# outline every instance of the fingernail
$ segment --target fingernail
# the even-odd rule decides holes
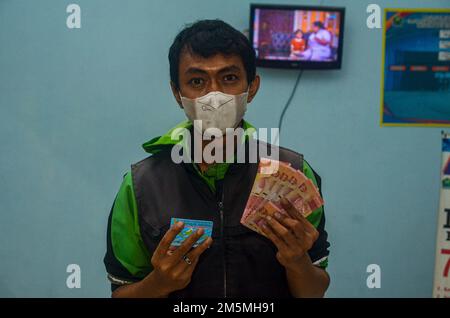
[[[200,235],[202,235],[204,233],[204,229],[202,228],[201,228],[197,230],[197,234]]]
[[[275,214],[274,214],[277,219],[280,219],[281,218],[281,214],[279,212],[275,212]]]
[[[176,226],[179,228],[182,228],[184,224],[182,223],[184,222],[179,221],[181,222],[177,222]]]
[[[269,215],[265,218],[269,221],[273,220],[271,219],[273,218]]]

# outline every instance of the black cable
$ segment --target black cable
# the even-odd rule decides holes
[[[290,105],[292,100],[294,96],[298,86],[303,73],[303,69],[301,69],[297,77],[296,81],[289,97],[283,109],[279,119],[278,126],[279,130],[278,135],[278,137],[281,132],[282,125],[285,114]]]

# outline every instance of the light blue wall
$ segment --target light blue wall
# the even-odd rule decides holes
[[[76,0],[82,10],[82,29],[70,31],[65,25],[67,1],[38,1],[0,0],[0,296],[109,297],[109,288],[102,263],[107,217],[116,192],[129,164],[147,156],[139,146],[145,141],[163,132],[184,118],[169,91],[167,53],[171,40],[184,23],[203,18],[222,18],[241,30],[248,27],[249,1],[237,0],[92,1]],[[359,0],[324,0],[325,5],[345,6],[347,10],[343,67],[341,71],[306,72],[286,117],[280,143],[303,153],[316,170],[322,175],[329,236],[332,245],[329,271],[333,279],[327,296],[342,297],[427,297],[431,295],[433,272],[436,223],[439,194],[440,128],[379,128],[381,41],[382,31],[366,28],[366,6],[373,1]],[[250,106],[247,119],[259,127],[276,127],[278,116],[291,90],[297,73],[293,71],[259,69],[263,84],[259,94]],[[393,1],[376,1],[382,7],[449,7],[449,0]],[[382,289],[370,290],[366,287],[366,266],[372,263],[380,264],[382,271]],[[66,287],[66,266],[72,263],[80,264],[82,272],[82,288],[71,290]],[[319,2],[309,0],[290,3],[312,4]]]

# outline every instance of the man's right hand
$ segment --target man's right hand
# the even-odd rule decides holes
[[[151,259],[151,263],[153,267],[153,271],[142,280],[134,284],[122,286],[114,291],[112,297],[131,297],[135,298],[139,297],[160,298],[168,297],[170,293],[184,288],[190,283],[192,274],[198,262],[200,256],[212,243],[212,238],[210,237],[201,244],[192,249],[192,247],[204,233],[204,229],[200,229],[196,232],[192,234],[178,247],[170,246],[174,239],[180,233],[184,226],[183,222],[178,222],[167,231],[157,247]]]
[[[171,244],[177,235],[180,233],[184,226],[183,222],[178,222],[168,230],[156,249],[151,259],[153,270],[146,279],[152,282],[153,287],[158,289],[161,293],[161,297],[167,297],[170,293],[184,288],[190,283],[192,274],[198,262],[200,255],[213,243],[210,237],[194,249],[191,248],[204,233],[204,229],[200,229],[188,237],[178,248],[174,248]]]

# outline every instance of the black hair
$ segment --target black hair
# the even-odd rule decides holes
[[[214,20],[200,20],[192,24],[186,26],[175,38],[170,48],[168,56],[170,67],[170,79],[179,90],[179,68],[180,56],[184,49],[188,50],[192,53],[207,58],[220,53],[226,55],[237,55],[241,57],[247,74],[247,80],[249,84],[253,81],[256,75],[256,58],[255,51],[250,42],[245,35],[220,19]]]
[[[324,29],[324,25],[323,23],[319,21],[316,21],[312,24],[315,26],[319,27],[320,29]]]

